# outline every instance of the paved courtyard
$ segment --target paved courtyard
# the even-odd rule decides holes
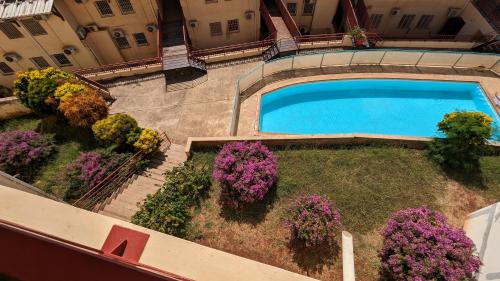
[[[237,78],[262,62],[254,62],[233,66],[208,70],[208,81],[191,89],[172,92],[165,92],[165,81],[163,77],[121,86],[111,87],[111,92],[117,99],[111,107],[111,113],[127,113],[136,119],[141,127],[150,127],[165,131],[172,138],[174,143],[185,144],[188,137],[221,136],[229,136],[232,109],[235,91],[235,85]]]

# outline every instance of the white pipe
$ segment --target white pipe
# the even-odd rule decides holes
[[[353,252],[353,239],[352,235],[348,232],[346,231],[342,231],[342,250],[343,272],[343,281],[355,281],[354,255]]]

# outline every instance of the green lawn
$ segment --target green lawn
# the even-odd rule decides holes
[[[341,280],[341,265],[335,253],[323,250],[310,253],[298,252],[291,249],[287,244],[288,234],[283,225],[283,220],[289,200],[296,195],[319,193],[327,196],[336,202],[341,214],[344,228],[355,236],[356,267],[358,280],[373,280],[378,278],[378,265],[377,252],[381,242],[379,233],[390,213],[403,208],[425,206],[440,210],[448,216],[452,224],[461,225],[467,213],[500,199],[500,157],[484,157],[481,161],[482,174],[468,180],[468,186],[453,180],[437,166],[427,158],[426,151],[409,149],[384,147],[359,147],[350,149],[320,149],[312,148],[281,150],[274,152],[279,161],[279,181],[276,188],[263,204],[258,204],[253,208],[240,213],[229,212],[221,208],[218,202],[220,191],[217,185],[213,186],[209,197],[195,213],[191,227],[193,234],[191,239],[200,243],[281,267],[286,269],[313,276],[322,280]],[[212,166],[215,152],[198,152],[192,156],[196,164]]]

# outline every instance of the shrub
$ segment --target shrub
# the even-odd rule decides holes
[[[186,228],[190,219],[189,208],[194,205],[199,203],[201,196],[207,191],[210,186],[210,176],[208,171],[204,168],[197,168],[190,162],[186,162],[183,166],[179,166],[166,173],[165,182],[163,186],[158,192],[153,195],[149,195],[142,205],[139,211],[133,217],[131,222],[151,229],[178,236],[186,236]]]
[[[159,147],[161,140],[159,135],[155,130],[148,128],[142,130],[137,140],[133,145],[136,149],[145,153],[150,153],[154,151]]]
[[[52,67],[51,67],[40,70],[28,70],[17,73],[17,77],[13,85],[13,89],[14,93],[25,106],[37,113],[42,113],[46,114],[54,112],[57,105],[54,95],[58,85],[73,78],[72,75]]]
[[[57,87],[55,91],[54,96],[57,100],[64,101],[70,97],[74,95],[82,94],[87,91],[88,91],[88,89],[85,85],[69,82],[65,82],[65,83]]]
[[[108,106],[103,98],[94,92],[88,92],[88,93],[69,96],[66,95],[58,108],[68,121],[71,126],[76,127],[91,127],[95,123],[108,115]]]
[[[136,127],[129,131],[128,135],[127,133],[127,138],[126,143],[131,146],[134,146],[134,144],[139,138],[143,129],[139,127]]]
[[[247,203],[251,203],[263,199],[265,195],[276,181],[277,177],[277,160],[270,150],[259,142],[232,142],[224,145],[215,160],[215,165],[213,173],[214,179],[218,181],[222,188],[221,198],[225,204],[232,208],[238,208]]]
[[[34,174],[36,169],[48,159],[51,154],[55,151],[55,147],[52,135],[42,135],[33,131],[12,131],[10,132],[0,133],[0,169],[10,174],[20,174],[23,179],[30,180]]]
[[[319,195],[296,197],[291,203],[288,210],[288,217],[285,222],[289,228],[291,233],[291,238],[302,243],[307,247],[321,245],[325,243],[333,244],[341,228],[340,214],[334,203],[327,198]]]
[[[447,224],[447,220],[443,214],[426,208],[417,208],[401,210],[392,214],[383,232],[383,248],[379,254],[384,272],[391,280],[474,280],[474,275],[478,272],[481,262],[475,254],[475,247],[473,243],[465,234],[463,230],[454,228]]]
[[[439,163],[449,167],[462,169],[468,171],[476,170],[479,166],[479,159],[481,154],[485,150],[488,139],[493,136],[493,129],[492,125],[493,119],[489,116],[481,112],[453,112],[445,115],[443,120],[438,123],[439,131],[445,134],[446,138],[442,139],[437,138],[432,141],[429,147],[432,158]]]
[[[96,185],[100,182],[111,172],[127,159],[131,155],[127,154],[121,154],[109,151],[94,151],[92,152],[81,152],[77,159],[66,166],[66,167],[59,177],[59,183],[66,187],[65,201],[71,201],[77,199],[83,195],[90,188]]]
[[[133,118],[128,115],[124,114],[114,114],[116,115],[111,115],[106,118],[96,122],[92,127],[92,129],[97,140],[105,144],[110,144],[123,145],[127,140],[127,136],[131,130],[137,128],[137,122]]]

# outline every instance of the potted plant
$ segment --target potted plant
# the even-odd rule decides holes
[[[358,48],[364,47],[368,47],[368,42],[364,33],[364,31],[361,27],[357,26],[356,26],[351,30],[350,34],[352,39],[353,47]]]

